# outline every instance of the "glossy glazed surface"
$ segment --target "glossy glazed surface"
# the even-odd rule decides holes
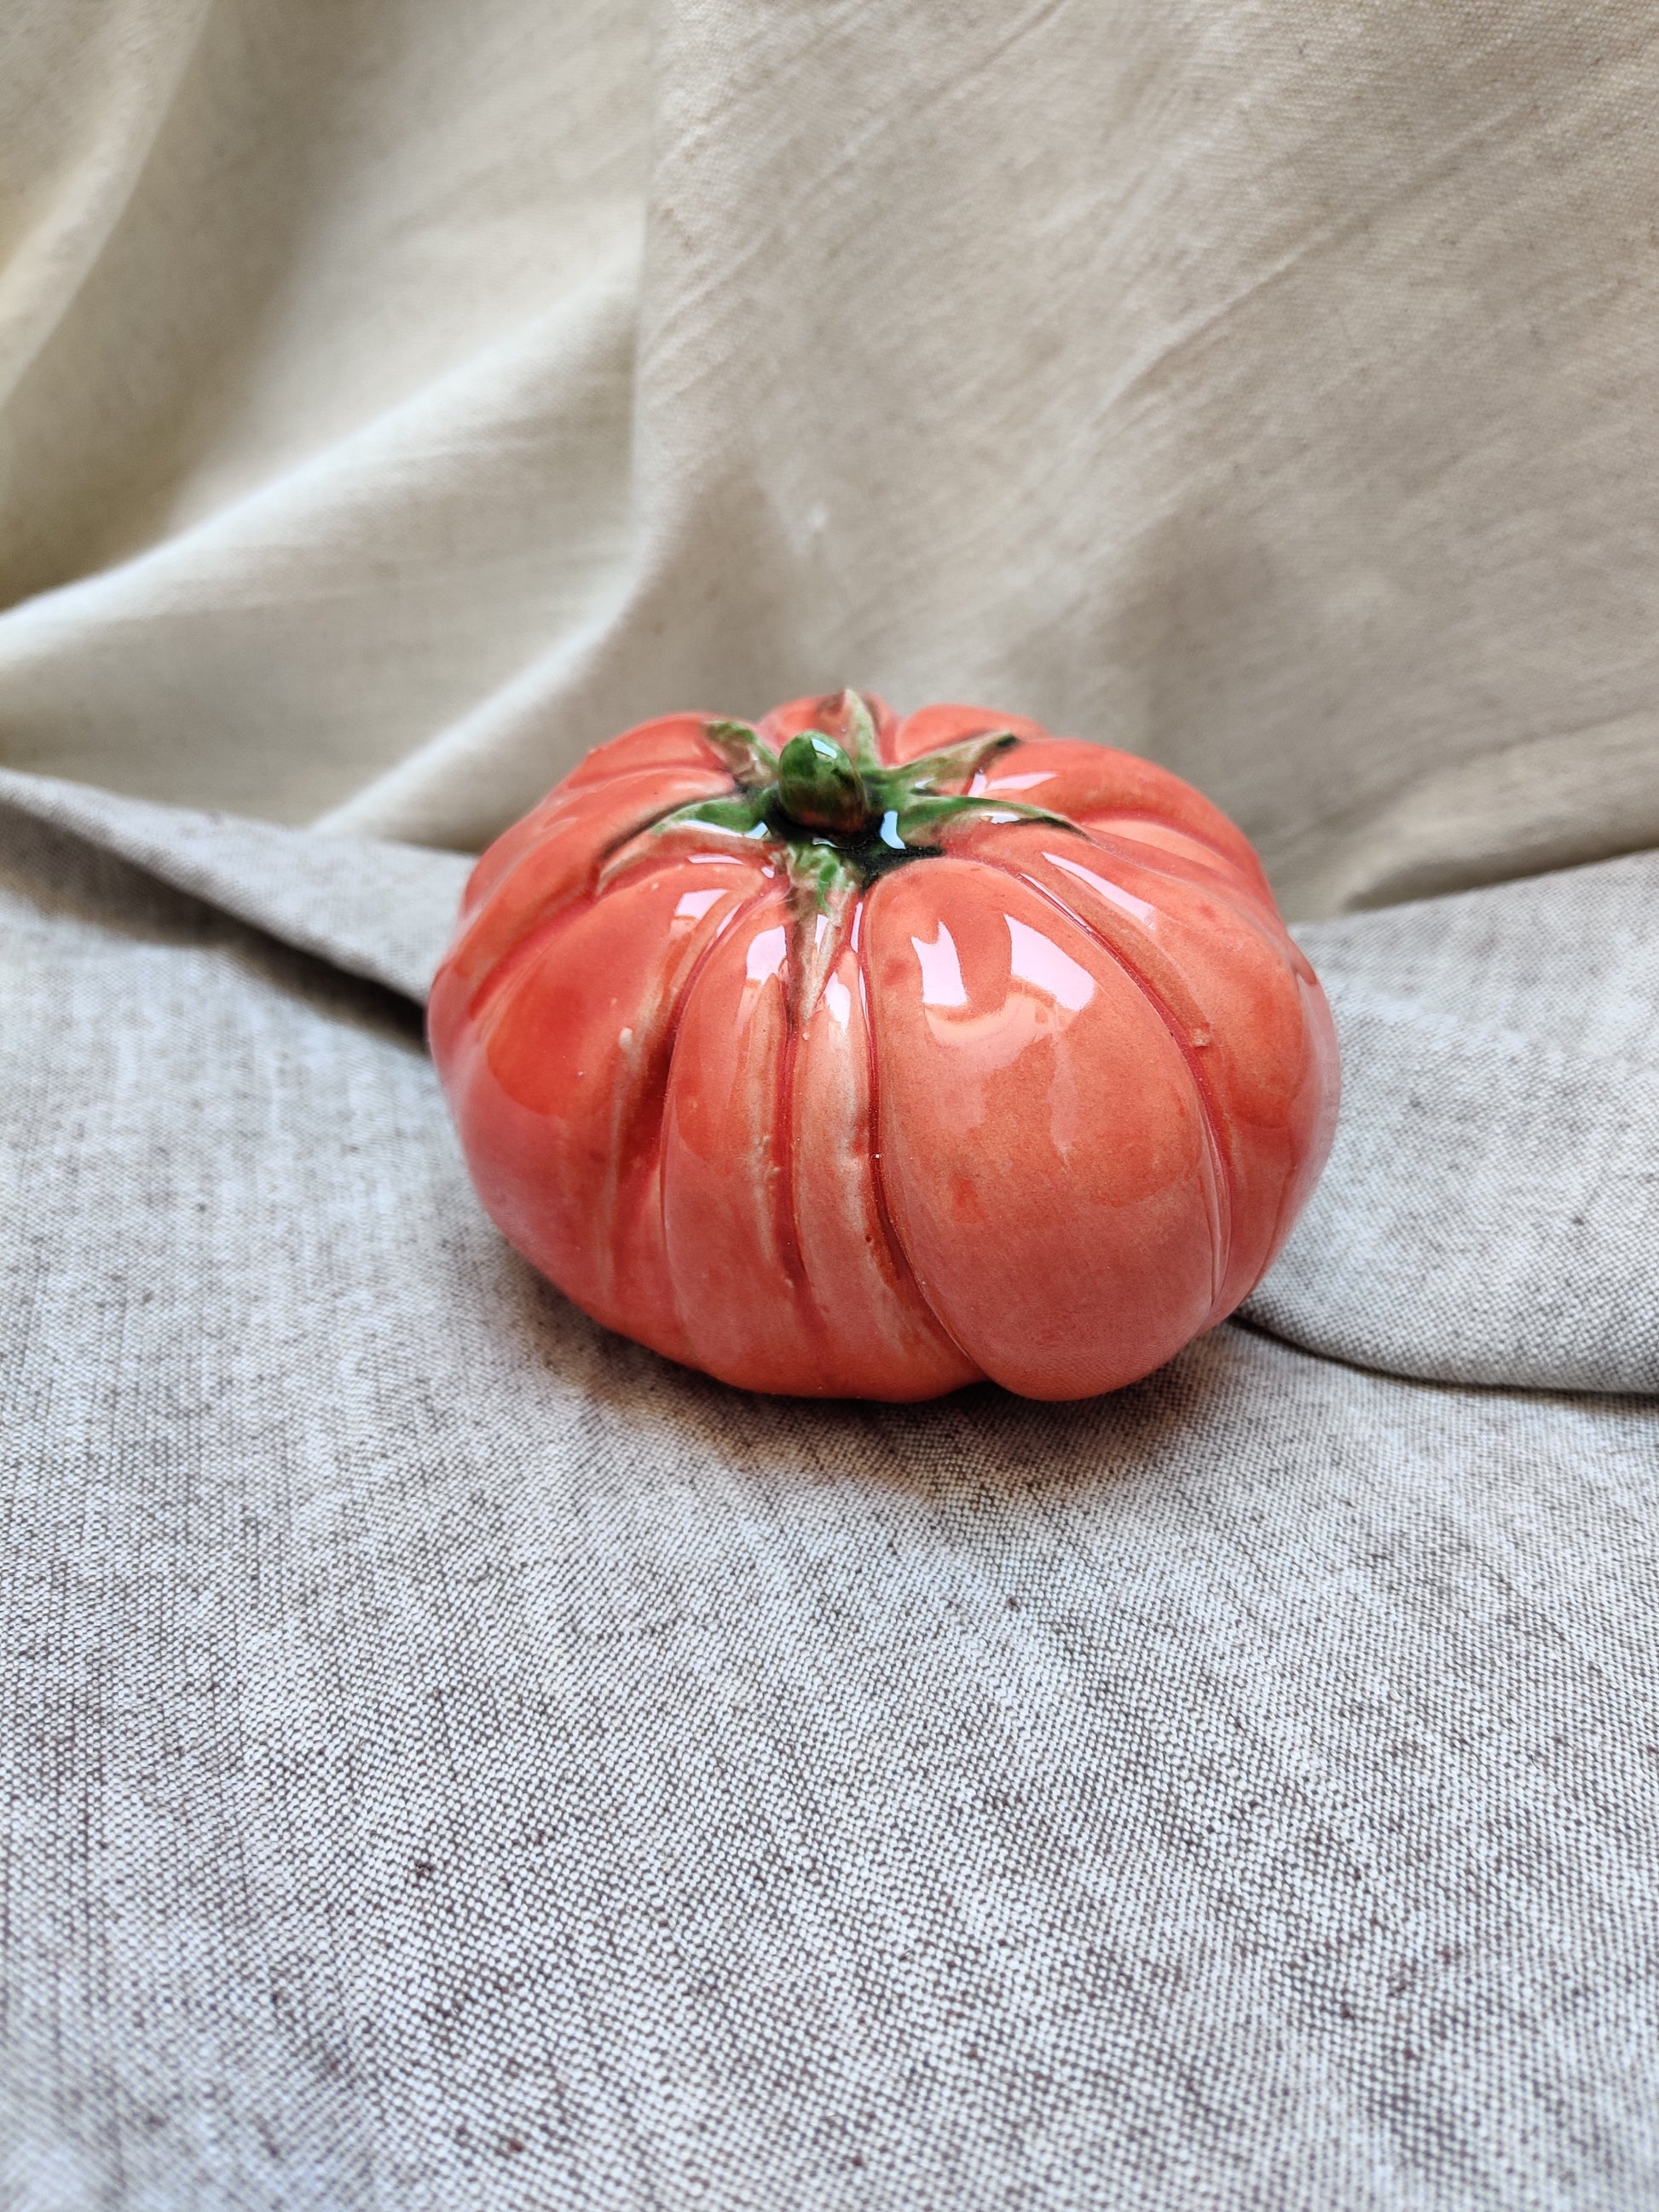
[[[599,1322],[731,1382],[764,1391],[917,1400],[985,1376],[1033,1398],[1082,1397],[1138,1379],[1236,1308],[1272,1261],[1325,1161],[1335,1119],[1338,1059],[1328,1007],[1243,836],[1194,789],[1148,762],[969,707],[933,707],[903,720],[849,693],[782,707],[750,731],[695,714],[663,717],[600,747],[479,860],[430,1004],[431,1043],[476,1184],[494,1220],[532,1263]]]

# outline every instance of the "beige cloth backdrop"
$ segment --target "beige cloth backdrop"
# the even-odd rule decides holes
[[[1156,755],[1198,781],[1259,839],[1291,910],[1311,914],[1626,850],[1659,838],[1658,407],[1659,15],[1647,0],[1248,7],[1237,0],[666,1],[648,25],[634,0],[20,0],[0,20],[0,155],[5,174],[0,760],[153,797],[428,842],[475,846],[614,727],[683,703],[750,713],[811,687],[856,680],[910,706],[936,696],[978,697]]]

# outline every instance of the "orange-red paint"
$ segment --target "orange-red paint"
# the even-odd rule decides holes
[[[828,910],[791,878],[787,839],[677,828],[653,848],[652,823],[738,787],[699,715],[663,717],[600,747],[480,860],[430,1003],[431,1043],[475,1181],[489,1214],[524,1255],[599,1322],[731,1382],[763,1391],[920,1400],[985,1376],[1036,1399],[1079,1398],[1136,1380],[1237,1307],[1274,1257],[1323,1164],[1335,1119],[1338,1055],[1324,994],[1283,924],[1248,841],[1194,789],[1150,762],[967,707],[931,707],[902,722],[872,699],[875,756],[889,769],[989,732],[1012,732],[1002,750],[947,788],[990,802],[939,825],[929,846]],[[835,702],[802,699],[757,726],[765,746],[832,723]],[[1000,815],[1000,802],[1066,819]]]

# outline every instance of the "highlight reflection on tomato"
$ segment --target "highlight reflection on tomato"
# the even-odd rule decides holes
[[[900,721],[875,699],[848,692],[782,706],[754,727],[689,713],[648,722],[599,747],[480,859],[430,1005],[432,1047],[482,1200],[510,1242],[591,1316],[673,1358],[755,1390],[914,1401],[987,1376],[1036,1399],[1086,1396],[1141,1377],[1237,1307],[1273,1260],[1325,1161],[1335,1117],[1338,1059],[1324,994],[1283,925],[1248,841],[1189,785],[1145,760],[971,708],[933,706]]]

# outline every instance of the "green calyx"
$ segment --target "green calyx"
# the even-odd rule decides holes
[[[702,841],[763,842],[773,851],[781,847],[792,884],[815,911],[835,912],[877,877],[898,866],[938,853],[940,835],[951,821],[971,812],[1002,820],[1037,819],[1069,830],[1066,819],[1042,810],[961,789],[992,758],[1017,741],[1012,732],[994,732],[896,767],[882,763],[870,708],[850,690],[819,702],[818,726],[790,738],[775,756],[750,725],[711,719],[704,732],[739,786],[734,795],[695,801],[663,817],[647,835],[652,840],[690,833]],[[629,841],[628,862],[640,856],[637,841]]]

